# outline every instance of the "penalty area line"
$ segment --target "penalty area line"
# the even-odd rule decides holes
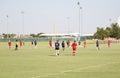
[[[31,78],[39,78],[51,76],[54,76],[66,73],[78,71],[87,69],[94,68],[102,67],[107,65],[116,64],[120,63],[120,62],[112,62],[110,63],[98,65],[89,66],[75,69],[71,70],[62,71],[57,73],[51,73],[46,75],[40,76],[36,76]]]

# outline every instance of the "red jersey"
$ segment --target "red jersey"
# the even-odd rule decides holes
[[[108,41],[108,45],[110,45],[110,41]]]
[[[84,45],[86,45],[86,41],[84,41]]]
[[[52,47],[52,41],[49,42],[50,47]]]
[[[12,44],[11,40],[10,42],[9,40],[8,45],[11,46]]]
[[[83,42],[84,45],[84,49],[86,46],[86,41],[84,41],[84,44]]]
[[[68,47],[70,46],[70,41],[69,39],[67,43]]]
[[[24,45],[23,44],[21,40],[20,42],[20,46]]]
[[[72,45],[73,50],[76,50],[77,48],[77,43],[74,42]]]

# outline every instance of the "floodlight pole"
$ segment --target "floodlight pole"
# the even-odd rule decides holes
[[[54,37],[56,42],[56,22],[54,22],[54,32],[55,36]]]
[[[78,42],[80,42],[80,2],[77,3],[79,7],[79,31]]]
[[[23,36],[24,34],[24,11],[21,12],[22,16],[22,24]]]
[[[6,14],[7,20],[7,39],[8,37],[8,20],[9,16],[7,15]]]
[[[83,36],[83,7],[80,7],[81,13],[81,36]]]

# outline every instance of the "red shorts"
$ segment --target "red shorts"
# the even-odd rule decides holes
[[[76,49],[73,49],[73,53],[76,53]]]
[[[11,46],[10,44],[9,47]]]

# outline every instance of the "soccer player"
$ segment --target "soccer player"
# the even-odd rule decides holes
[[[83,42],[84,48],[86,48],[86,41]]]
[[[109,48],[111,43],[109,39],[108,41],[108,46]]]
[[[62,46],[63,52],[65,48],[65,44],[63,40],[62,42]]]
[[[19,45],[18,40],[16,40],[15,45],[15,50],[18,50],[18,43]]]
[[[34,45],[34,41],[31,41],[31,45]]]
[[[20,48],[21,48],[23,44],[22,40],[20,40]]]
[[[78,44],[81,45],[81,41],[79,39]]]
[[[38,41],[34,40],[35,49],[37,46],[37,42]]]
[[[52,48],[52,41],[50,39],[49,44],[50,48]]]
[[[59,51],[60,45],[58,41],[58,39],[55,43],[55,45],[56,57],[58,55],[59,57]]]
[[[100,50],[99,45],[99,41],[97,39],[96,44],[97,51]]]
[[[67,46],[70,47],[70,40],[67,41]]]
[[[12,43],[9,39],[8,43],[9,49],[11,49]]]
[[[74,39],[74,42],[72,44],[73,56],[75,56],[76,55],[77,45],[76,41]]]

